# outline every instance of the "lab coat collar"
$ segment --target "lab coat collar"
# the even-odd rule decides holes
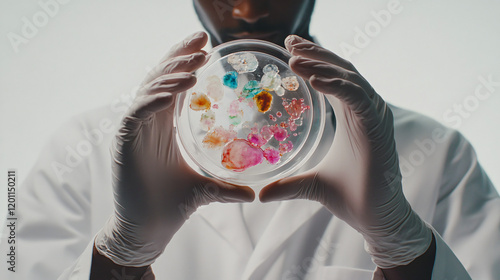
[[[242,279],[249,279],[256,270],[279,249],[283,247],[283,243],[323,207],[320,203],[306,200],[292,200],[282,202],[256,245],[255,249],[253,249],[249,234],[245,226],[239,204],[229,204],[215,203],[201,208],[196,212],[221,235],[221,237],[240,253],[247,258],[249,258]]]

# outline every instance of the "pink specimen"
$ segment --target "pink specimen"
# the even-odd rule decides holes
[[[259,132],[258,124],[256,123],[254,123],[254,125],[251,129],[252,133],[256,134],[260,133]]]
[[[264,153],[261,149],[257,147],[253,147],[247,140],[243,139],[235,139],[224,146],[221,163],[226,168],[237,172],[241,172],[253,166],[260,164],[264,159]]]
[[[278,118],[282,116],[282,114],[279,110],[277,113],[276,111],[276,115]]]
[[[218,104],[213,104],[212,108],[214,109],[218,109],[219,108]]]
[[[245,99],[246,103],[250,108],[254,108],[255,106],[255,100],[254,102],[253,98],[247,98],[249,99]]]
[[[241,113],[240,112],[241,110],[239,108],[239,101],[237,100],[233,100],[230,104],[230,105],[228,110],[229,116],[236,116]]]
[[[297,129],[297,125],[295,121],[295,120],[290,117],[288,120],[288,124],[290,131],[295,131]]]
[[[274,133],[270,126],[266,125],[261,128],[261,134],[264,139],[269,140],[272,138]]]
[[[264,156],[266,159],[270,164],[277,164],[280,160],[280,152],[273,148],[268,148],[264,150]]]
[[[271,121],[276,121],[277,120],[276,117],[275,117],[271,114],[269,114],[269,119],[273,120]]]
[[[284,154],[290,152],[293,148],[293,143],[290,141],[286,142],[288,143],[280,143],[279,146],[279,150],[280,154]]]
[[[274,132],[274,136],[276,140],[280,141],[284,141],[287,137],[288,139],[288,134],[286,129],[281,128],[277,126],[275,126],[276,128]]]
[[[267,142],[267,141],[262,135],[253,133],[249,133],[247,137],[248,141],[254,146],[256,147],[260,147],[266,144]]]
[[[290,118],[294,120],[300,118],[301,114],[306,110],[310,108],[309,106],[304,104],[304,99],[302,99],[302,98],[298,100],[294,97],[289,104],[285,98],[283,98],[283,103],[282,103],[285,108],[285,109],[290,116]]]

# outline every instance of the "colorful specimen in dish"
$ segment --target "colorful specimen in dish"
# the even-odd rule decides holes
[[[210,109],[211,103],[206,94],[193,92],[191,96],[190,104],[190,108],[196,111],[206,110]]]
[[[299,87],[299,82],[296,76],[280,77],[278,65],[268,64],[263,67],[260,81],[243,78],[242,86],[238,87],[240,76],[249,75],[253,78],[254,74],[244,74],[254,72],[258,69],[259,63],[254,54],[244,52],[228,55],[227,62],[236,71],[228,71],[221,78],[214,74],[206,78],[206,94],[199,92],[192,92],[190,103],[190,109],[197,111],[206,111],[201,114],[200,123],[200,128],[207,132],[202,141],[203,147],[207,149],[222,149],[221,164],[227,169],[237,172],[242,172],[253,166],[261,164],[265,160],[270,164],[278,164],[284,154],[289,153],[293,150],[293,143],[288,138],[297,136],[297,127],[302,125],[302,114],[310,107],[304,103],[304,99],[293,98],[289,99],[283,97],[287,91],[297,91]],[[246,106],[251,110],[255,110],[261,113],[267,113],[272,109],[273,105],[274,94],[282,99],[283,108],[289,115],[287,120],[281,119],[280,122],[272,125],[255,123],[245,138],[237,138],[238,132],[234,130],[243,122],[244,112],[241,106]],[[219,109],[219,104],[211,103],[222,101],[224,97],[224,91],[229,88],[234,92],[236,98],[230,102],[226,112],[229,128],[227,129],[220,125],[216,126],[216,114],[213,110]],[[280,111],[268,115],[268,119],[274,122],[285,115]],[[249,122],[245,122],[244,127]],[[269,143],[274,138],[273,142]]]

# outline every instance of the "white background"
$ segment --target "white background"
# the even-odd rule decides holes
[[[23,16],[33,23],[33,16],[44,12],[38,1],[0,0],[0,175],[0,214],[6,210],[6,175],[8,168],[17,168],[20,181],[25,178],[50,134],[71,116],[100,105],[108,104],[140,83],[148,68],[154,66],[170,46],[201,27],[189,0],[112,1],[72,0],[58,6],[60,10],[25,43],[19,45],[17,53],[7,34],[22,34]],[[383,98],[394,104],[420,112],[448,125],[454,125],[443,118],[443,114],[454,106],[472,98],[480,75],[500,82],[500,20],[498,16],[500,1],[400,0],[402,12],[392,15],[389,23],[374,33],[366,47],[355,43],[356,27],[363,30],[375,22],[372,13],[386,8],[390,0],[362,1],[318,0],[311,30],[322,45],[345,57],[341,47],[342,43],[360,47],[358,52],[349,58]],[[481,163],[496,186],[500,188],[500,130],[500,85],[486,100],[480,101],[467,117],[461,117],[462,124],[457,127],[474,145]]]

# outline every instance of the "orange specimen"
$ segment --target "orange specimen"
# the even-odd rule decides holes
[[[211,103],[206,94],[193,92],[191,96],[190,104],[190,108],[196,111],[205,110],[206,110],[210,109],[211,105]]]
[[[261,92],[254,96],[253,98],[257,106],[259,112],[265,113],[266,112],[270,110],[273,98],[273,97],[269,92],[265,91],[261,91]]]
[[[207,133],[202,141],[203,144],[205,148],[216,149],[222,147],[227,143],[232,140],[236,138],[237,134],[234,130],[231,129],[227,130],[222,127],[223,126],[218,126],[213,129]]]

